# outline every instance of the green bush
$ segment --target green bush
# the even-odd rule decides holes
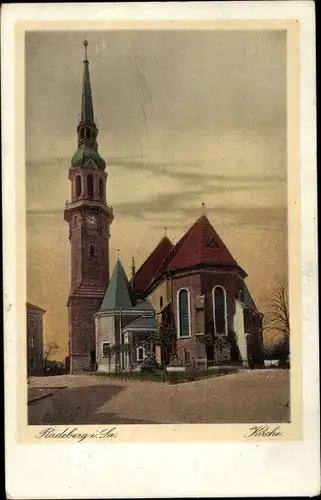
[[[142,374],[147,373],[151,373],[155,371],[158,367],[158,363],[156,362],[155,358],[151,357],[149,357],[142,362],[141,367],[141,372]]]

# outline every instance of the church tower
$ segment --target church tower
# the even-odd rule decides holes
[[[72,158],[69,170],[69,177],[71,188],[71,195],[70,202],[66,202],[64,218],[69,223],[69,238],[71,245],[71,278],[69,298],[67,304],[69,315],[69,342],[70,372],[74,373],[95,369],[96,358],[95,347],[95,335],[93,314],[99,309],[109,282],[109,230],[113,217],[112,208],[107,205],[106,196],[106,183],[107,179],[106,164],[98,151],[98,145],[97,141],[98,129],[95,123],[87,50],[88,42],[84,40],[85,56],[83,72],[83,85],[81,107],[81,117],[77,128],[78,140],[78,148]]]

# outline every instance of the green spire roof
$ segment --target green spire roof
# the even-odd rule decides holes
[[[86,57],[84,61],[83,84],[82,96],[81,111],[81,122],[86,123],[90,123],[94,124],[94,116],[92,96],[90,77],[89,68],[89,62]]]
[[[87,49],[88,43],[86,39],[84,42],[85,50],[85,55],[83,75],[83,85],[81,103],[81,115],[79,124],[77,129],[78,137],[78,148],[72,158],[71,163],[72,167],[81,167],[91,160],[96,164],[99,169],[105,170],[106,166],[105,162],[98,152],[97,136],[98,132],[94,119],[93,103],[89,67],[89,62],[87,56]]]
[[[133,293],[128,281],[127,277],[120,260],[118,260],[115,267],[110,281],[100,308],[100,311],[109,311],[123,309],[131,309],[133,305]]]

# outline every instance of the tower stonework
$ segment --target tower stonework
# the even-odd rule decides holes
[[[69,178],[71,186],[71,200],[65,204],[64,218],[69,226],[69,238],[71,245],[71,269],[70,292],[67,304],[69,315],[69,342],[70,372],[75,373],[95,369],[96,360],[95,345],[94,313],[99,309],[109,282],[109,249],[110,225],[113,219],[113,209],[107,205],[106,194],[107,175],[105,162],[98,152],[97,136],[98,132],[94,117],[87,49],[84,62],[83,85],[80,121],[77,128],[78,140],[78,148],[72,158],[69,170]],[[84,41],[85,50],[88,44]]]

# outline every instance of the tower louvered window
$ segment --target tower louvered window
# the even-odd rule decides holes
[[[188,292],[185,288],[179,292],[178,300],[179,312],[179,335],[180,337],[185,336],[189,336],[190,333],[189,328],[189,303]]]
[[[88,197],[92,197],[93,195],[93,177],[90,173],[87,177],[87,187]]]
[[[213,298],[214,320],[215,329],[215,333],[219,335],[223,335],[227,334],[227,322],[226,299],[226,293],[223,287],[217,285],[214,289]]]
[[[77,198],[81,196],[81,180],[80,175],[77,175],[76,178],[76,196]]]

